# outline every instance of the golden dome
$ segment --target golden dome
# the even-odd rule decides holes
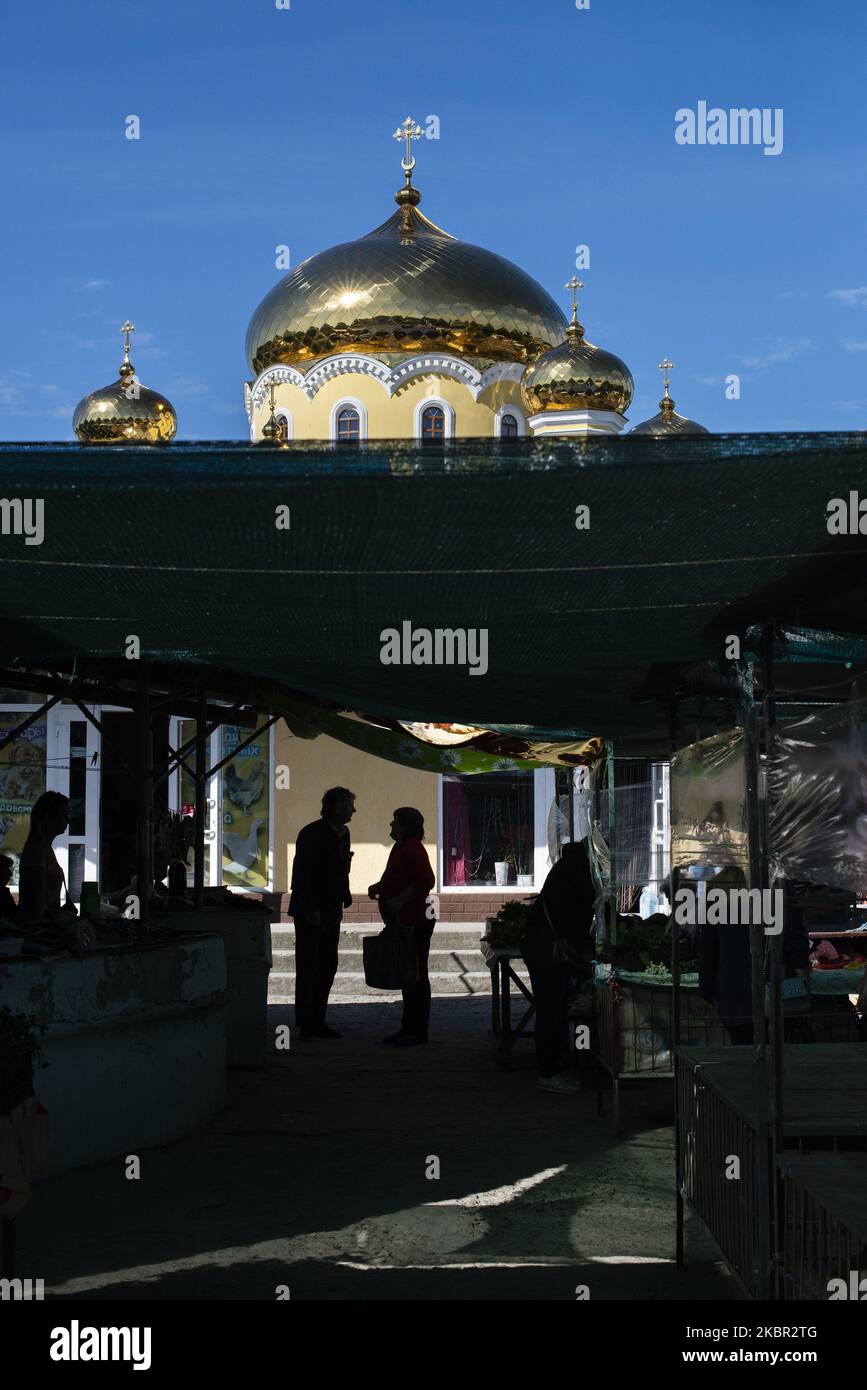
[[[634,383],[629,369],[619,357],[587,341],[577,315],[576,290],[583,287],[574,276],[566,287],[573,290],[573,310],[565,342],[543,353],[525,372],[521,385],[522,398],[526,409],[533,415],[544,412],[588,409],[625,414],[633,395]]]
[[[74,431],[81,443],[138,443],[157,444],[170,442],[176,434],[178,420],[174,409],[168,399],[139,383],[129,356],[130,348],[129,334],[135,330],[127,321],[120,330],[125,334],[124,356],[117,381],[86,396],[76,407],[73,418]]]
[[[658,368],[664,372],[664,394],[659,403],[660,409],[658,414],[629,431],[630,435],[638,434],[642,435],[661,436],[676,434],[710,434],[706,428],[694,421],[676,412],[675,403],[670,395],[668,372],[675,366],[666,357]]]
[[[556,303],[537,282],[511,262],[487,250],[455,239],[418,212],[419,194],[407,177],[407,184],[395,197],[400,209],[383,224],[362,237],[314,255],[287,275],[263,300],[250,321],[246,342],[247,357],[255,374],[276,363],[298,365],[340,351],[407,354],[435,350],[494,360],[526,361],[565,338],[565,318]]]

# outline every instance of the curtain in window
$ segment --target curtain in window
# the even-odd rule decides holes
[[[445,780],[443,784],[444,830],[443,852],[445,861],[445,886],[465,886],[468,878],[468,861],[470,853],[470,831],[468,797],[464,784],[458,780]]]

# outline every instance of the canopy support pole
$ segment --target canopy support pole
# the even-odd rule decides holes
[[[783,930],[769,937],[769,1003],[768,1093],[769,1101],[771,1194],[772,1212],[772,1293],[779,1298],[781,1291],[779,1284],[783,1244],[783,1220],[778,1161],[783,1149],[784,1076],[784,1019],[782,1005],[782,991],[786,902],[784,898]],[[766,753],[769,760],[772,752],[776,715],[774,655],[774,625],[767,625],[763,632],[763,674]],[[770,811],[769,796],[766,791],[763,841],[764,845],[762,886],[775,890],[777,881],[770,876],[768,821]]]
[[[757,1239],[758,1266],[756,1297],[764,1300],[769,1294],[770,1254],[771,1180],[770,1105],[766,1032],[765,995],[765,937],[761,915],[750,912],[750,934],[754,1067],[757,1101],[756,1137]],[[750,890],[761,889],[763,877],[759,791],[760,768],[758,715],[754,690],[754,668],[752,660],[748,659],[738,667],[744,740],[745,781]]]
[[[614,741],[608,740],[606,748],[608,807],[608,834],[610,863],[609,884],[609,928],[611,942],[617,942],[617,901],[618,889],[616,867],[616,809],[615,788]]]
[[[140,916],[147,917],[153,884],[152,847],[153,753],[150,708],[150,695],[149,672],[146,664],[142,661],[138,674],[138,695],[135,711],[137,726],[138,764],[138,807],[136,865],[136,879]]]
[[[207,692],[204,685],[200,685],[198,692],[198,702],[196,726],[195,759],[194,857],[194,875],[193,898],[194,908],[199,909],[204,905],[206,793],[207,773],[207,749],[210,730],[207,724]]]

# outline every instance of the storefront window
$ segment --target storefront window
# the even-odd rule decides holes
[[[14,860],[13,883],[18,883],[18,859],[29,830],[29,819],[32,806],[45,789],[46,759],[46,721],[42,718],[22,733],[20,737],[0,751],[0,850]],[[0,740],[27,717],[28,711],[0,711]]]
[[[270,798],[270,728],[262,728],[258,736],[224,766],[222,772],[222,881],[225,885],[253,888],[269,888]],[[235,726],[223,725],[222,756],[226,757],[250,733]]]
[[[443,777],[443,836],[444,886],[448,888],[494,886],[532,886],[534,848],[533,775],[530,771]]]

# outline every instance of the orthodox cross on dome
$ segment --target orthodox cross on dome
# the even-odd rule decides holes
[[[415,160],[411,152],[411,140],[420,138],[423,133],[422,129],[409,115],[394,133],[393,138],[399,141],[405,141],[406,147],[405,157],[401,160],[403,169],[409,182],[412,170],[415,166]]]
[[[670,398],[669,385],[669,372],[676,366],[666,356],[657,368],[664,373],[664,398]]]
[[[127,319],[119,330],[124,334],[124,356],[120,371],[121,376],[131,375],[134,374],[134,369],[130,360],[130,353],[131,341],[130,336],[135,330],[135,326]]]
[[[674,368],[675,364],[666,356],[660,364],[658,364],[658,369],[664,373],[664,393],[660,403],[660,408],[663,414],[667,418],[671,418],[674,412],[674,402],[670,396],[669,383],[669,372]]]
[[[570,280],[563,286],[572,293],[572,317],[569,326],[570,338],[579,338],[583,336],[584,330],[578,319],[577,291],[584,288],[584,284],[573,274]]]
[[[423,133],[422,129],[409,115],[394,133],[393,138],[405,142],[406,152],[401,162],[405,177],[405,184],[395,196],[395,200],[402,209],[401,229],[405,238],[411,237],[414,230],[412,209],[417,206],[421,198],[419,191],[412,184],[412,171],[415,166],[415,160],[411,152],[411,141],[421,137]]]

